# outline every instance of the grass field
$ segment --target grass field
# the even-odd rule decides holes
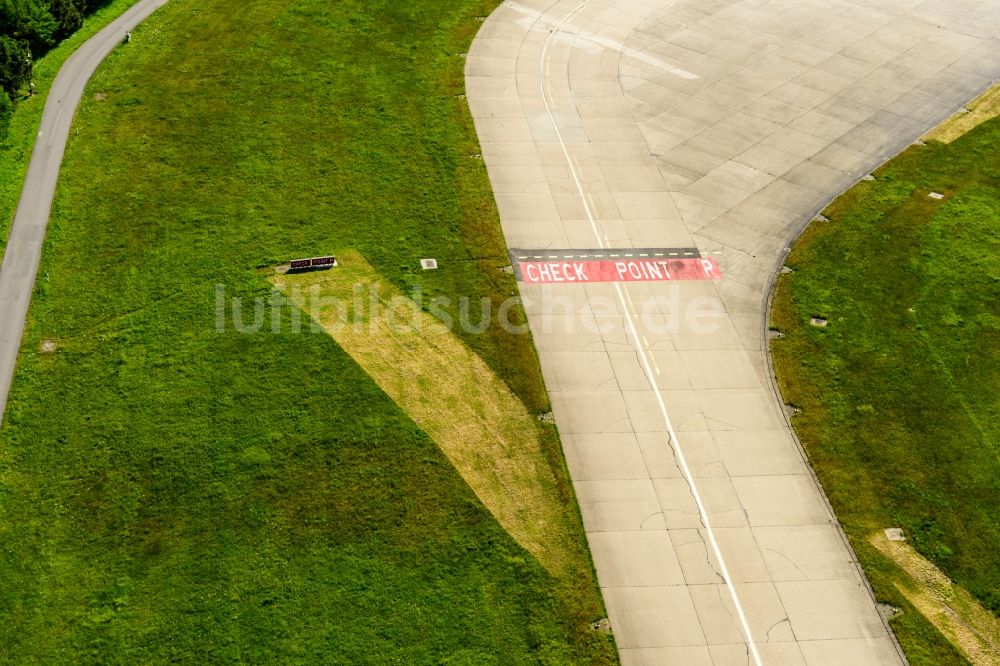
[[[612,640],[588,626],[604,615],[555,433],[540,429],[538,457],[562,499],[566,571],[554,576],[500,526],[431,438],[325,333],[292,332],[292,312],[282,311],[279,333],[216,332],[216,284],[248,304],[272,291],[259,266],[352,247],[394,288],[406,291],[419,280],[425,294],[502,299],[514,291],[488,181],[464,104],[461,56],[494,2],[259,0],[235,5],[219,0],[173,0],[109,58],[87,90],[68,149],[26,337],[0,443],[0,661],[7,663],[448,663],[452,664],[609,663],[616,659]],[[460,338],[534,415],[549,409],[530,339],[495,328]],[[421,274],[418,258],[437,257],[442,269]]]
[[[872,546],[871,537],[887,527],[902,527],[911,546],[994,614],[1000,612],[1000,401],[1000,318],[995,311],[1000,295],[1000,123],[994,119],[947,145],[935,142],[909,150],[878,171],[876,181],[860,183],[824,211],[830,221],[814,223],[797,243],[787,264],[796,271],[779,280],[772,313],[773,325],[786,335],[771,345],[784,399],[803,409],[792,421],[879,596],[905,609],[893,624],[913,663],[930,664],[961,663],[965,661],[899,592],[908,584],[907,573]],[[810,325],[811,316],[829,319],[825,328]],[[946,195],[939,201],[927,196],[933,191]]]
[[[547,461],[545,440],[552,430],[533,416],[490,368],[464,344],[448,326],[384,281],[356,251],[337,252],[338,266],[335,270],[274,274],[269,278],[311,321],[323,327],[337,343],[436,444],[506,531],[556,577],[575,575],[578,546],[558,478]]]

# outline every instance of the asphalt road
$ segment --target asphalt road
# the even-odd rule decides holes
[[[899,664],[903,659],[796,439],[773,387],[766,349],[766,313],[770,286],[793,238],[831,199],[912,142],[1000,76],[1000,2],[951,0],[675,0],[507,1],[486,21],[469,52],[466,70],[467,94],[509,246],[527,256],[560,257],[612,248],[693,248],[718,262],[722,280],[520,285],[609,615],[624,664],[852,664]]]
[[[139,0],[136,4],[90,39],[69,57],[60,70],[49,92],[37,137],[0,270],[0,420],[5,409],[36,277],[62,158],[75,111],[88,81],[105,57],[114,49],[120,46],[126,33],[164,4],[168,0]],[[126,48],[142,48],[140,43],[134,39]]]

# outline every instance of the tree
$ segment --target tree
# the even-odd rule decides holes
[[[0,0],[0,35],[11,37],[18,40],[24,40],[28,42],[33,53],[40,54],[47,50],[56,43],[56,35],[59,28],[59,24],[49,10],[49,6],[47,0]]]
[[[13,112],[13,104],[6,94],[0,93],[0,146],[3,143],[7,135],[10,119]]]
[[[49,4],[50,12],[58,23],[58,38],[62,39],[68,36],[80,28],[83,22],[86,5],[85,0],[50,0]]]
[[[15,39],[4,35],[0,35],[0,86],[6,94],[5,96],[11,101],[15,99],[18,92],[28,81],[31,69],[30,54],[27,41]]]

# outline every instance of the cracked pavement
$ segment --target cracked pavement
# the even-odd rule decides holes
[[[786,420],[768,373],[765,318],[769,286],[795,234],[833,198],[908,145],[1000,76],[1000,2],[956,0],[676,0],[525,1],[504,3],[486,20],[466,59],[467,94],[510,248],[695,248],[716,259],[726,277],[719,281],[520,286],[623,664],[900,664],[903,660]]]

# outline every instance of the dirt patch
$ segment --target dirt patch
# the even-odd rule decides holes
[[[107,100],[108,96],[107,93],[99,92],[93,95],[94,100],[99,101],[103,101]]]
[[[883,530],[869,537],[870,543],[900,567],[909,577],[905,580],[899,580],[894,583],[907,600],[976,666],[994,665],[1000,663],[1000,621],[981,605],[964,589],[956,585],[931,563],[920,555],[906,541],[890,541]]]
[[[985,121],[1000,115],[1000,84],[988,90],[950,118],[924,136],[925,140],[934,140],[944,143],[950,143]]]
[[[42,353],[53,353],[57,351],[58,345],[56,341],[48,339],[50,340],[43,340],[41,343],[39,348]]]
[[[576,540],[568,509],[542,449],[540,423],[484,361],[435,318],[418,307],[395,288],[382,282],[377,272],[357,252],[338,253],[340,267],[334,271],[269,276],[270,281],[324,329],[436,443],[499,523],[549,571],[560,576],[571,558],[562,550]]]

